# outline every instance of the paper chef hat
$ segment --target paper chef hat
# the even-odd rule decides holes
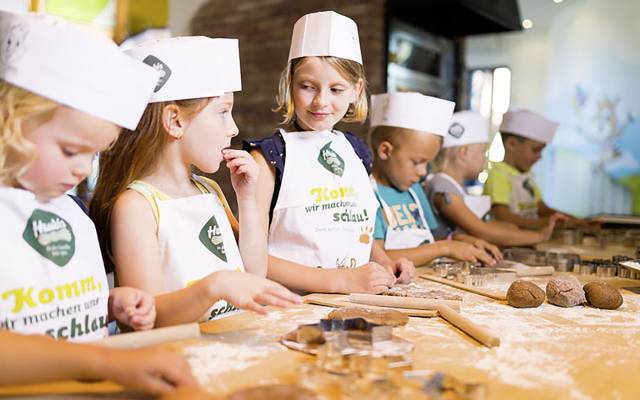
[[[362,64],[362,59],[359,41],[357,25],[352,19],[332,11],[326,11],[307,14],[299,19],[294,26],[291,45],[288,60],[310,56],[332,56],[352,60]]]
[[[129,129],[135,129],[147,103],[157,78],[157,71],[124,55],[113,41],[94,32],[52,16],[31,14],[18,15],[0,11],[0,78],[23,89]]]
[[[558,127],[558,123],[547,119],[538,114],[528,110],[524,110],[510,111],[504,114],[500,128],[500,132],[504,133],[513,134],[544,143],[550,143],[552,140]]]
[[[238,40],[234,39],[211,38],[199,36],[169,38],[149,41],[124,52],[161,72],[149,103],[177,100],[220,96],[228,92],[241,91],[241,79]]]
[[[469,111],[461,111],[453,114],[452,120],[444,139],[442,148],[489,142],[489,120],[478,113]]]
[[[378,126],[389,126],[409,129],[445,136],[449,127],[455,103],[453,102],[412,92],[399,92],[375,95],[371,96],[371,128]]]

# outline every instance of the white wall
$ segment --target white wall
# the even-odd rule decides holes
[[[631,205],[631,193],[611,178],[611,174],[598,167],[604,155],[612,149],[611,142],[592,138],[607,131],[595,127],[603,121],[598,119],[598,108],[603,98],[619,99],[615,113],[620,121],[630,112],[640,119],[640,45],[636,42],[640,36],[640,2],[635,0],[566,0],[557,6],[551,1],[521,0],[523,18],[531,18],[535,24],[532,29],[514,33],[478,36],[467,39],[467,67],[507,66],[512,69],[512,95],[511,108],[529,108],[560,122],[560,128],[553,143],[535,169],[545,200],[556,208],[581,215],[603,212],[629,213]],[[584,104],[576,106],[576,93],[579,86],[586,94]],[[629,143],[629,129],[637,129],[630,125],[626,136]]]

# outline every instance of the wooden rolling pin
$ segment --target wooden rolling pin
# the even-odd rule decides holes
[[[480,288],[466,285],[465,284],[442,278],[431,275],[426,274],[419,276],[420,278],[443,284],[460,289],[484,296],[498,300],[506,301],[506,293],[503,293]]]
[[[149,346],[174,341],[186,339],[195,339],[201,336],[200,328],[198,323],[187,324],[155,329],[147,331],[141,331],[121,334],[108,337],[95,343],[103,346],[115,348],[133,348]]]
[[[398,296],[376,295],[355,293],[349,295],[349,301],[354,303],[378,306],[396,308],[418,309],[427,310],[437,310],[440,305],[445,305],[451,308],[460,311],[460,300],[447,300],[431,299],[408,297]]]
[[[488,347],[500,346],[500,339],[485,328],[481,327],[444,304],[438,306],[437,310],[441,317],[479,342]]]

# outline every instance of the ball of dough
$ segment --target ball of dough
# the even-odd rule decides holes
[[[549,303],[562,307],[571,307],[579,305],[586,302],[585,294],[581,284],[577,278],[573,276],[568,276],[564,277],[551,278],[546,287],[546,295]]]
[[[294,385],[276,384],[271,385],[266,385],[251,387],[237,391],[227,396],[227,400],[278,400],[282,399],[297,400],[319,400],[319,398],[312,392],[299,386]]]
[[[545,296],[545,292],[539,287],[531,282],[520,280],[515,280],[510,286],[507,292],[507,300],[510,305],[517,308],[535,308],[539,306],[544,302]]]
[[[408,316],[400,311],[389,309],[372,310],[359,307],[344,307],[332,311],[327,315],[328,319],[341,320],[351,318],[363,318],[371,323],[382,325],[401,326],[408,324]]]
[[[623,298],[618,289],[602,281],[588,282],[583,288],[586,295],[587,302],[594,307],[604,309],[617,309],[623,304]]]

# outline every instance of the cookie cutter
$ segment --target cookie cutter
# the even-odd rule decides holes
[[[573,253],[567,253],[547,252],[546,255],[547,264],[548,264],[554,267],[556,271],[561,272],[573,272],[575,267],[580,264],[581,260],[580,255]]]
[[[317,323],[300,325],[297,330],[296,341],[300,343],[317,344],[322,344],[326,342],[329,335],[337,341],[347,346],[347,341],[351,339],[373,343],[392,339],[393,326],[389,326],[372,323],[363,318],[357,317],[338,320],[330,319],[322,319]]]
[[[518,262],[530,266],[543,266],[547,265],[547,256],[545,252],[524,248],[515,247],[511,248],[508,248],[503,251],[503,255],[506,260]]]

